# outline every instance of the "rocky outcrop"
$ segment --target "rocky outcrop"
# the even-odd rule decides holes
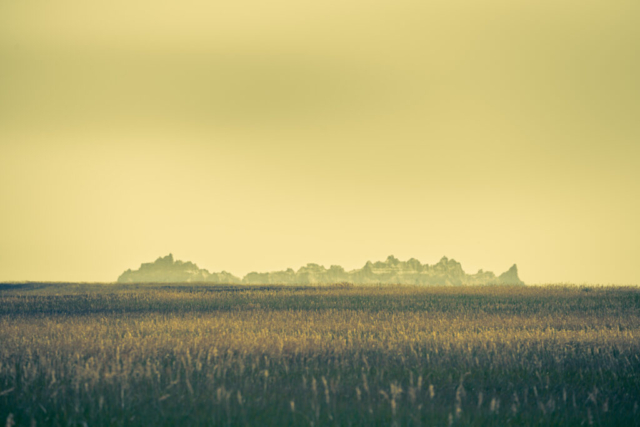
[[[500,275],[497,279],[498,283],[508,285],[524,285],[524,281],[523,283],[518,276],[518,272],[516,263],[510,269]]]
[[[226,283],[230,284],[235,283],[240,283],[240,279],[226,272],[210,274],[206,269],[200,269],[196,264],[189,262],[175,261],[171,253],[167,256],[158,258],[154,263],[143,263],[138,270],[127,270],[117,280],[118,283],[180,283],[207,282]]]
[[[444,257],[437,263],[432,265],[424,264],[413,258],[406,261],[401,261],[391,255],[384,261],[368,262],[360,269],[345,271],[341,266],[333,265],[328,269],[318,264],[307,264],[296,271],[290,268],[282,271],[260,273],[256,272],[249,273],[242,279],[224,271],[219,273],[211,273],[190,262],[175,261],[170,253],[168,256],[159,258],[153,263],[143,263],[138,271],[127,270],[118,279],[118,283],[169,282],[203,282],[219,284],[328,284],[349,282],[355,284],[395,284],[460,286],[461,285],[525,285],[518,277],[516,264],[497,278],[494,273],[480,270],[475,274],[466,274],[458,261]]]

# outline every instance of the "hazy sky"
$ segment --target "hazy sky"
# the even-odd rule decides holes
[[[299,267],[309,262],[355,268],[392,254],[403,260],[413,256],[430,265],[445,255],[461,262],[467,273],[482,268],[500,273],[516,262],[524,282],[640,283],[640,3],[636,0],[567,0],[271,1],[62,0],[50,1],[0,1],[0,280],[114,281],[122,271],[169,253],[213,271],[227,270],[235,274]]]

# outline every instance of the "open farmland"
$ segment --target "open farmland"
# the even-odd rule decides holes
[[[154,425],[304,425],[640,425],[640,291],[635,288],[530,287],[416,287],[396,286],[260,287],[254,286],[19,284],[0,286],[0,423],[23,425]]]

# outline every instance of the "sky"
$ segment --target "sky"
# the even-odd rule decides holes
[[[636,0],[394,0],[258,1],[76,0],[40,1],[0,2],[0,281],[33,280],[111,282],[127,269],[169,254],[215,272],[225,270],[237,275],[299,267],[309,262],[353,268],[393,255],[433,264],[445,255],[458,261],[469,274],[481,268],[500,274],[516,262],[525,283],[640,284],[640,3]]]

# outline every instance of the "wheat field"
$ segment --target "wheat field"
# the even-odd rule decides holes
[[[0,423],[10,426],[251,425],[255,426],[388,425],[406,426],[489,425],[640,425],[640,291],[634,288],[559,286],[531,287],[466,287],[350,286],[286,287],[174,285],[0,284]]]

